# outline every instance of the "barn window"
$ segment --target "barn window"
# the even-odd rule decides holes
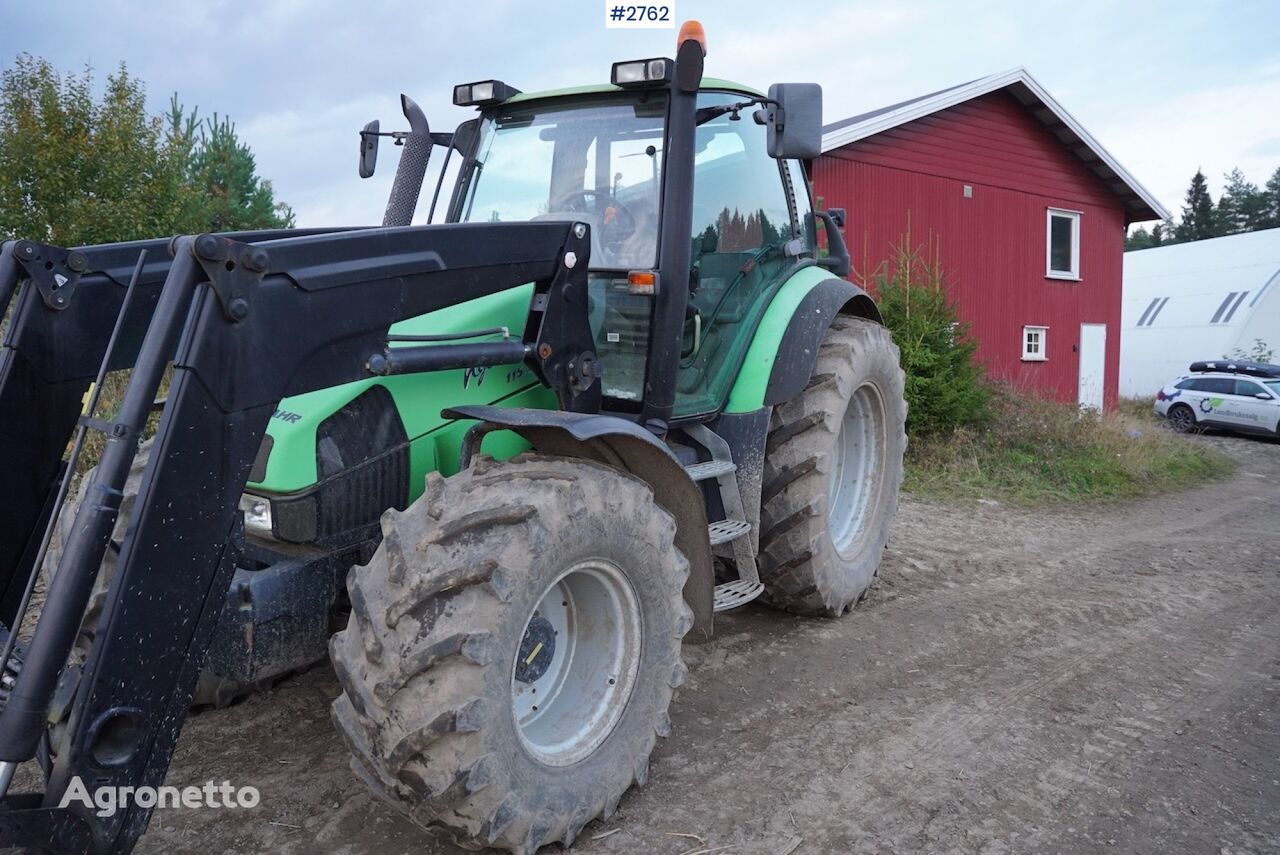
[[[1052,278],[1076,280],[1080,279],[1079,270],[1080,242],[1080,212],[1049,208],[1047,212],[1046,243],[1046,276]]]
[[[1047,339],[1047,327],[1041,326],[1023,326],[1022,360],[1027,361],[1047,361],[1046,349]]]

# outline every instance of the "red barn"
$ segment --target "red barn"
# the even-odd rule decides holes
[[[984,78],[827,125],[823,135],[823,153],[812,165],[814,192],[826,206],[847,209],[845,237],[854,260],[854,278],[865,282],[909,232],[912,246],[927,246],[942,264],[947,288],[978,344],[978,356],[990,376],[1042,391],[1059,400],[1113,408],[1117,397],[1124,236],[1129,223],[1167,218],[1167,210],[1022,68]]]

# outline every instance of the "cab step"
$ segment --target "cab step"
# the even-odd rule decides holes
[[[714,591],[713,610],[717,613],[736,608],[754,600],[764,592],[764,585],[758,581],[752,581],[744,579],[739,579],[731,582],[716,585]]]
[[[738,573],[738,579],[715,586],[713,604],[714,612],[721,612],[741,606],[759,597],[764,589],[759,579],[752,529],[739,489],[735,465],[728,442],[705,425],[692,425],[685,428],[686,434],[696,442],[702,445],[711,456],[710,460],[689,465],[685,470],[694,482],[715,480],[726,519],[711,522],[707,528],[711,547],[732,543],[733,561]]]
[[[751,524],[741,520],[726,519],[710,523],[708,527],[710,542],[712,546],[730,542],[746,535],[751,531]]]
[[[686,466],[685,469],[691,479],[696,482],[705,480],[716,479],[722,476],[736,471],[736,465],[730,461],[716,460],[711,460]]]

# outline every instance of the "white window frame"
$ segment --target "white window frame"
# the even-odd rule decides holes
[[[1049,326],[1025,325],[1022,328],[1022,361],[1039,362],[1047,361],[1047,335]],[[1028,348],[1028,336],[1033,331],[1039,333],[1039,351],[1034,353]]]
[[[1066,209],[1050,207],[1046,211],[1046,229],[1045,233],[1046,261],[1046,278],[1073,281],[1080,281],[1080,264],[1081,224],[1082,212]],[[1052,222],[1054,217],[1061,217],[1072,220],[1071,271],[1053,270],[1052,265]]]

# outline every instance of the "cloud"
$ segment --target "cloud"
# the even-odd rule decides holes
[[[1280,165],[1280,148],[1274,105],[1280,105],[1280,65],[1263,68],[1251,79],[1174,94],[1155,100],[1131,104],[1099,120],[1094,128],[1099,138],[1175,215],[1179,215],[1185,191],[1196,168],[1203,170],[1215,197],[1221,192],[1223,174],[1237,165],[1250,180],[1262,185]]]

